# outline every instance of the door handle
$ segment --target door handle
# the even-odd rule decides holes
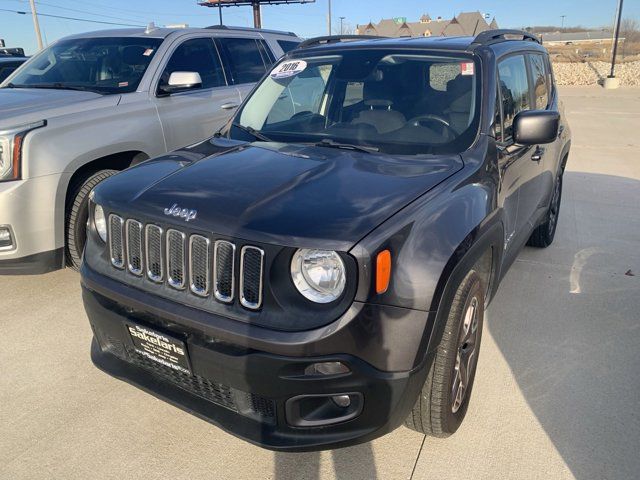
[[[545,151],[545,149],[540,147],[537,147],[535,152],[534,153],[531,158],[532,161],[540,162],[541,161]]]
[[[233,103],[232,102],[228,103],[222,104],[220,108],[224,110],[229,110],[237,108],[239,106],[237,103]]]

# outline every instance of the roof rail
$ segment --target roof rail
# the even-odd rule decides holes
[[[204,28],[209,29],[231,30],[234,31],[254,31],[262,33],[267,33],[278,34],[297,37],[297,35],[293,32],[282,31],[276,30],[256,28],[248,27],[235,26],[219,25],[212,25]]]
[[[521,40],[526,41],[532,41],[541,44],[541,40],[534,34],[522,30],[510,29],[497,29],[495,30],[489,30],[482,32],[476,36],[470,45],[470,49],[483,45],[489,45],[506,41],[514,40],[516,39],[507,38],[506,35],[513,36],[522,37]]]
[[[366,35],[333,35],[331,36],[323,36],[312,38],[305,40],[298,45],[297,49],[308,48],[314,46],[324,45],[328,44],[345,42],[346,41],[352,41],[372,39],[385,39],[389,37]]]

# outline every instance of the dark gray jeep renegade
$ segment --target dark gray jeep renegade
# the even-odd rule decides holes
[[[226,127],[210,140],[141,164],[105,181],[93,191],[82,277],[84,303],[94,332],[92,359],[99,368],[254,443],[274,450],[308,450],[338,447],[371,440],[404,424],[422,433],[444,437],[456,431],[467,411],[477,363],[485,309],[522,246],[548,247],[554,239],[560,206],[563,172],[570,148],[570,133],[560,105],[548,55],[535,36],[522,32],[497,30],[471,38],[392,39],[328,37],[306,41],[280,61],[255,88]]]

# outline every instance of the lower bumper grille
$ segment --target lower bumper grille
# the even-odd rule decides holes
[[[112,354],[147,371],[156,376],[192,394],[232,411],[265,423],[275,424],[276,412],[274,401],[259,395],[238,390],[210,379],[197,375],[189,375],[181,373],[147,358],[126,347],[123,342],[109,335],[98,333],[102,347]]]

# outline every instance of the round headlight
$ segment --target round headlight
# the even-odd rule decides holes
[[[291,265],[291,273],[293,282],[300,293],[309,300],[318,303],[329,303],[339,298],[344,291],[346,280],[345,264],[336,252],[312,249],[300,249],[294,254]]]
[[[94,222],[96,230],[101,239],[106,243],[107,237],[107,224],[105,216],[103,209],[100,205],[95,205],[94,214]]]

